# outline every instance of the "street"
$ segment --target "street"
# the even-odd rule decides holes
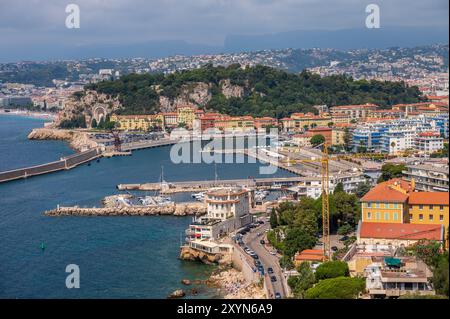
[[[262,264],[264,268],[265,276],[268,276],[271,286],[269,286],[269,290],[271,294],[270,298],[274,298],[275,293],[279,293],[282,298],[286,297],[286,290],[283,284],[283,278],[282,271],[279,265],[278,258],[279,257],[271,255],[269,251],[266,246],[261,244],[259,240],[264,239],[267,244],[267,240],[265,237],[265,231],[270,228],[270,224],[266,222],[259,227],[252,229],[250,232],[243,236],[243,240],[246,246],[253,250],[259,257],[259,259]],[[274,273],[272,274],[268,274],[266,269],[270,267],[273,269]],[[275,276],[278,280],[275,282],[271,282],[270,279],[271,276]],[[254,259],[248,256],[252,263],[254,263]],[[261,236],[257,236],[258,232],[262,234]]]

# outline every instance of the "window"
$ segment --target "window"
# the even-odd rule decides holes
[[[423,210],[423,205],[419,205],[419,209],[422,210]]]
[[[440,205],[440,209],[441,211],[445,208],[444,207],[443,205]]]
[[[423,214],[419,214],[419,220],[422,221],[423,219]]]
[[[376,220],[380,220],[380,214],[378,211],[376,214]]]
[[[398,208],[398,204],[396,203],[394,203],[394,208],[397,209]]]
[[[385,221],[389,220],[389,213],[385,213],[384,216],[384,220],[387,220]]]
[[[369,202],[370,203],[366,203],[366,207],[369,208],[371,208],[371,203]]]
[[[433,214],[429,214],[429,220],[432,221],[433,219]]]
[[[409,214],[409,219],[412,220],[413,218],[413,214]]]
[[[429,209],[432,210],[433,210],[433,205],[429,205]]]
[[[393,216],[393,220],[398,220],[398,213],[396,212],[394,212]]]
[[[371,212],[368,212],[367,215],[367,219],[371,219]]]
[[[442,215],[440,215],[440,221],[443,221],[444,220],[444,216]]]
[[[390,204],[388,203],[386,203],[385,206],[385,208],[389,209],[390,208]]]
[[[376,208],[380,208],[380,203],[377,202],[376,204]]]

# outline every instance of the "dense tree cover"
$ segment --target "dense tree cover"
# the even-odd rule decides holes
[[[372,187],[370,183],[366,182],[364,183],[359,183],[356,190],[355,189],[355,194],[356,194],[358,198],[362,198],[363,196],[369,192]]]
[[[92,89],[113,96],[118,96],[124,108],[121,112],[125,114],[142,113],[153,113],[159,110],[158,104],[160,95],[173,98],[180,94],[184,86],[189,86],[196,82],[204,82],[209,84],[212,98],[207,107],[218,112],[233,115],[269,116],[279,118],[287,116],[294,112],[318,112],[312,106],[317,104],[336,105],[374,103],[384,107],[399,103],[411,103],[420,101],[420,93],[417,87],[407,87],[403,82],[398,82],[355,80],[345,75],[336,75],[324,77],[305,71],[295,74],[260,65],[243,69],[237,64],[226,67],[221,66],[215,67],[209,64],[199,69],[180,71],[168,75],[160,74],[130,74],[113,81],[105,81],[86,86],[87,89]],[[242,98],[227,98],[221,93],[220,84],[221,80],[230,80],[231,84],[243,87],[245,92]]]
[[[349,269],[347,263],[342,261],[328,261],[330,262],[325,262],[319,265],[317,269],[316,270],[315,275],[317,280],[327,279],[339,277],[345,277],[349,276]]]
[[[317,241],[317,234],[321,232],[322,224],[322,199],[302,198],[298,203],[290,202],[281,203],[279,207],[271,215],[271,224],[273,224],[274,231],[268,233],[268,239],[271,244],[286,256],[292,257],[296,252],[313,247]],[[360,205],[356,195],[345,193],[342,188],[336,187],[335,193],[329,195],[330,203],[330,227],[333,232],[341,226],[348,226],[348,232],[352,231],[358,223],[360,216]]]
[[[86,120],[84,115],[80,115],[70,119],[65,119],[60,122],[59,127],[63,129],[80,128],[86,128]]]
[[[390,179],[402,177],[403,175],[402,171],[406,170],[406,166],[403,164],[399,164],[397,165],[388,163],[383,165],[381,171],[381,175],[378,180],[378,183],[390,180]]]
[[[292,276],[288,278],[288,284],[290,287],[295,298],[302,299],[305,297],[305,294],[308,289],[312,288],[315,283],[316,283],[316,279],[314,274],[308,262],[302,262],[297,268],[298,276]]]
[[[334,278],[322,280],[312,288],[307,290],[305,296],[306,299],[353,299],[357,298],[360,292],[364,291],[365,287],[365,279],[356,277],[355,278],[347,277],[338,277]]]
[[[440,243],[432,241],[427,241],[423,240],[407,248],[407,253],[411,254],[417,257],[425,262],[429,266],[433,273],[432,282],[435,289],[437,293],[442,295],[449,296],[449,256],[448,251],[443,251]]]

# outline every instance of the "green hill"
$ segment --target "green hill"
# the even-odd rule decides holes
[[[417,87],[407,87],[403,82],[398,82],[354,80],[348,76],[340,75],[323,77],[306,71],[296,74],[263,66],[256,66],[243,69],[238,65],[232,65],[228,67],[215,67],[208,65],[198,69],[178,72],[166,75],[162,74],[131,74],[114,81],[106,81],[86,86],[87,90],[94,90],[114,97],[118,96],[122,105],[121,114],[153,113],[167,110],[167,106],[161,106],[160,97],[170,102],[180,98],[196,104],[202,108],[212,110],[231,115],[269,116],[279,118],[287,116],[294,112],[316,111],[312,106],[324,104],[331,106],[338,105],[373,103],[385,108],[398,103],[415,103],[421,100],[420,92]],[[192,92],[206,97],[200,102],[191,96]],[[199,90],[198,83],[203,84]]]

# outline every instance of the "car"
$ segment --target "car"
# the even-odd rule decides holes
[[[331,249],[331,250],[335,252],[339,249],[335,246],[332,246]]]
[[[258,237],[262,235],[263,234],[258,232],[256,235],[258,236]]]
[[[263,245],[265,244],[265,241],[264,240],[260,240],[260,244]]]
[[[345,241],[349,239],[349,237],[345,235],[345,236],[342,237],[338,240],[341,241]]]
[[[268,267],[267,270],[268,274],[273,274],[273,272],[274,272],[272,267]]]
[[[258,267],[262,266],[261,262],[259,260],[255,260],[254,264],[256,264],[254,265]]]
[[[270,251],[270,254],[274,256],[278,255],[277,254],[277,252],[275,251]]]
[[[259,220],[257,223],[261,225],[265,223],[263,220]]]
[[[252,254],[251,257],[255,259],[259,259],[259,256],[256,254]]]
[[[274,276],[271,276],[270,278],[271,282],[276,282],[277,280],[278,279]]]
[[[278,292],[276,292],[275,295],[275,299],[281,299],[282,298],[280,293]]]

